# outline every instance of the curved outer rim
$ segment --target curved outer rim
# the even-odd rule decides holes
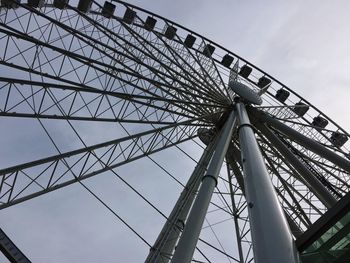
[[[225,48],[221,45],[193,31],[173,21],[145,9],[129,3],[119,0],[110,0],[110,1],[118,3],[125,6],[125,7],[129,7],[133,9],[138,10],[151,16],[158,18],[187,32],[198,37],[216,47],[220,49],[230,55],[242,61],[256,71],[258,71],[261,75],[270,78],[274,82],[278,84],[283,88],[287,90],[299,99],[307,104],[320,115],[327,119],[327,120],[348,137],[350,138],[350,134],[341,127],[334,121],[324,113],[301,96],[290,88],[266,72],[245,59],[233,52]],[[339,149],[343,154],[347,153],[343,150],[347,150],[345,145],[341,146],[342,147],[332,146],[336,149]],[[304,117],[300,117],[307,123],[312,126],[309,120],[305,119]],[[331,140],[324,133],[319,133],[323,136],[329,141]],[[102,7],[101,5],[95,2],[98,6]],[[252,82],[249,78],[248,81]],[[283,103],[281,104],[288,105]],[[76,11],[81,12],[77,10],[77,8]]]
[[[270,79],[289,91],[301,100],[306,103],[321,115],[327,119],[331,123],[349,137],[350,137],[349,133],[347,132],[329,117],[316,107],[312,105],[309,101],[305,99],[298,94],[287,86],[258,67],[236,54],[213,41],[187,28],[173,21],[142,8],[132,4],[127,3],[123,1],[117,0],[111,0],[112,2],[116,2],[128,7],[138,10],[163,20],[188,32],[191,34],[196,36],[224,51],[242,61],[253,68],[253,69],[270,78]],[[303,118],[306,122],[310,124],[310,122],[304,118]],[[323,133],[322,135],[326,137]],[[340,147],[340,149],[344,146]],[[285,103],[282,104],[286,105]]]
[[[260,74],[269,78],[274,82],[278,84],[283,88],[287,90],[299,99],[307,104],[320,115],[325,118],[339,130],[350,138],[350,134],[324,113],[312,104],[290,88],[260,68],[233,52],[225,48],[221,45],[193,31],[173,21],[145,9],[129,3],[119,0],[110,0],[110,1],[118,3],[125,6],[125,7],[129,7],[133,9],[138,10],[151,16],[158,18],[187,32],[198,37],[216,47],[220,49],[230,55],[242,61],[256,71],[258,71]],[[345,145],[341,146],[342,147],[332,146],[337,149],[340,149],[343,154],[347,153],[343,150],[347,150]],[[304,117],[300,117],[307,123],[312,126],[309,120],[305,119]],[[319,133],[323,136],[329,141],[330,139],[324,133]],[[100,4],[95,2],[98,6],[102,7]],[[282,105],[287,105],[283,101]],[[251,80],[247,80],[251,82]]]
[[[133,9],[138,10],[151,16],[156,17],[185,31],[207,42],[238,59],[242,61],[251,67],[256,71],[265,76],[266,76],[279,85],[301,100],[306,103],[317,112],[324,117],[337,128],[349,137],[350,137],[349,133],[348,133],[330,118],[320,110],[314,106],[298,94],[278,80],[248,61],[237,55],[229,50],[205,37],[177,23],[149,11],[134,5],[118,0],[110,0],[116,2],[125,6],[126,7],[130,7]],[[307,119],[303,118],[307,123],[311,123]],[[327,136],[323,134],[325,137]],[[282,104],[286,105],[285,103]]]

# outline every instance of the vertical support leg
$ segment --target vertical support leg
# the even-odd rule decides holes
[[[233,111],[232,111],[218,136],[218,141],[215,147],[215,151],[208,167],[207,174],[203,177],[201,186],[195,201],[191,210],[183,232],[171,263],[186,263],[191,262],[193,255],[200,233],[212,195],[216,185],[218,176],[231,138],[234,127],[236,123],[236,119]]]
[[[282,208],[279,202],[271,180],[269,176],[261,153],[258,145],[244,105],[241,102],[236,104],[237,115],[240,123],[239,130],[239,136],[244,174],[244,180],[246,196],[249,208],[249,216],[254,252],[254,260],[258,263],[271,263],[276,262],[293,263],[300,262],[298,253],[290,230]]]
[[[172,254],[174,250],[180,234],[184,227],[184,223],[188,215],[190,208],[192,205],[195,195],[198,190],[202,177],[207,167],[213,153],[213,144],[216,142],[214,141],[208,145],[204,151],[193,172],[180,195],[174,207],[162,229],[149,254],[145,262],[148,263],[165,263],[169,261]]]

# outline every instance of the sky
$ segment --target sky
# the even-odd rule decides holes
[[[350,98],[350,53],[349,2],[345,0],[333,1],[296,1],[220,0],[216,1],[200,0],[185,1],[155,0],[135,0],[127,2],[142,7],[172,20],[211,39],[256,65],[295,91],[334,120],[346,130],[350,132],[350,117],[347,106]],[[122,262],[140,262],[148,250],[118,222],[80,186],[75,185],[0,211],[1,227],[28,256],[34,262]],[[104,175],[87,181],[90,186],[119,212],[128,216],[129,223],[144,226],[139,229],[150,241],[155,238],[162,219],[152,211],[144,208],[144,203],[133,195],[114,178]],[[171,207],[167,204],[173,202],[181,190],[176,184],[165,178],[148,159],[139,163],[117,169],[117,174],[126,174],[134,186],[144,190],[145,195],[157,203],[162,211],[169,214]],[[21,160],[28,160],[39,155],[51,154],[51,152],[35,142],[45,135],[39,127],[35,128],[28,134],[24,128],[30,122],[26,120],[19,122],[15,120],[1,130],[0,168],[16,162],[18,153],[21,152]],[[174,174],[184,174],[183,181],[193,168],[193,164],[188,162],[173,162],[174,156],[170,151],[154,157]],[[183,147],[198,159],[199,151],[188,144]],[[112,125],[106,132],[106,137],[114,137]],[[147,178],[140,179],[144,171],[148,171]],[[94,129],[88,126],[81,129]],[[158,187],[164,183],[167,187]],[[5,261],[0,255],[0,262]],[[91,134],[99,133],[98,129]]]

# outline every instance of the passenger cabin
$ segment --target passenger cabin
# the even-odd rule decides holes
[[[212,45],[208,44],[206,44],[203,49],[203,54],[207,57],[211,57],[215,49],[216,48]]]
[[[110,2],[105,1],[104,5],[102,9],[101,14],[107,18],[109,18],[113,16],[115,11],[116,6]]]
[[[229,68],[232,63],[234,59],[234,58],[228,54],[224,55],[222,59],[221,64],[228,68]]]
[[[282,88],[278,90],[275,95],[275,98],[279,101],[283,103],[287,100],[290,94],[290,92]]]
[[[54,0],[53,3],[54,7],[58,8],[59,9],[65,9],[67,6],[69,2],[69,0]]]
[[[21,0],[2,0],[1,2],[0,0],[1,6],[3,6],[9,9],[16,8],[18,7],[21,2]]]
[[[299,103],[296,103],[294,108],[293,109],[293,110],[299,117],[303,117],[309,109],[309,106],[306,104],[302,102],[297,102]]]
[[[245,78],[248,78],[251,72],[252,72],[252,68],[247,65],[243,65],[240,70],[239,72],[239,76],[240,75]]]
[[[346,136],[345,134],[338,132],[333,132],[330,139],[331,139],[332,144],[338,147],[340,147],[344,145],[348,140],[347,134]]]
[[[77,5],[78,10],[84,13],[86,13],[90,11],[92,3],[92,0],[79,0],[78,7]]]
[[[154,18],[150,16],[148,16],[145,22],[144,26],[146,30],[151,31],[153,30],[157,22],[158,21]]]
[[[188,48],[192,48],[196,40],[196,39],[197,38],[192,35],[188,34],[184,42],[184,45]]]
[[[35,8],[40,8],[44,5],[45,1],[46,0],[28,0],[28,6]]]
[[[262,89],[270,85],[271,84],[271,80],[268,78],[264,76],[262,77],[258,80],[257,86],[261,89]]]
[[[129,8],[127,8],[125,12],[123,17],[123,21],[128,24],[132,24],[133,23],[136,16],[136,11],[133,10]]]
[[[324,118],[320,116],[318,116],[314,118],[312,124],[313,125],[320,128],[325,128],[328,124],[328,120],[327,120]]]
[[[167,27],[164,34],[165,37],[170,40],[174,39],[174,38],[176,34],[177,28],[176,28],[172,26],[167,26]]]

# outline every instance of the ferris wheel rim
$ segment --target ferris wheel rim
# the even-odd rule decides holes
[[[315,111],[319,113],[318,116],[323,116],[331,123],[340,131],[348,137],[350,138],[350,134],[345,130],[331,118],[322,111],[292,89],[259,67],[252,63],[230,50],[210,39],[201,34],[197,33],[194,31],[172,20],[166,18],[160,15],[145,9],[129,3],[119,0],[112,0],[112,1],[123,5],[126,7],[130,7],[137,10],[141,11],[145,13],[163,20],[184,30],[194,35],[199,37],[204,40],[231,55],[237,58],[253,68],[259,72],[264,76],[266,76],[278,84],[284,89],[286,89],[308,105],[312,107]],[[302,119],[309,124],[312,123],[304,118]],[[73,8],[81,14],[84,13],[75,8]],[[283,102],[282,102],[284,105],[289,106]]]
[[[167,19],[155,14],[138,7],[124,2],[122,1],[116,0],[115,2],[121,3],[122,4],[128,7],[131,7],[135,9],[141,10],[141,11],[151,15],[162,19],[168,23],[180,27],[188,32],[197,36],[209,43],[210,43],[230,54],[237,58],[261,73],[265,76],[267,76],[280,85],[290,91],[300,99],[304,102],[305,102],[310,106],[314,108],[320,115],[324,116],[334,124],[339,129],[343,131],[343,129],[341,128],[329,118],[307,101],[304,99],[299,95],[289,88],[268,74],[249,62],[240,57],[228,50],[219,45],[212,41],[190,30],[189,30],[182,26]],[[307,123],[311,123],[307,121],[306,119]],[[344,131],[344,133],[349,134]]]
[[[222,45],[188,28],[174,21],[145,9],[129,3],[119,0],[112,0],[112,2],[116,2],[133,8],[149,14],[153,16],[157,17],[174,25],[184,30],[205,40],[226,52],[236,57],[255,69],[268,77],[295,95],[301,100],[305,102],[319,112],[319,114],[325,117],[335,125],[340,130],[350,138],[350,134],[334,121],[327,115],[322,111],[312,104],[307,100],[292,89],[259,67],[240,56],[234,52],[226,48]]]

